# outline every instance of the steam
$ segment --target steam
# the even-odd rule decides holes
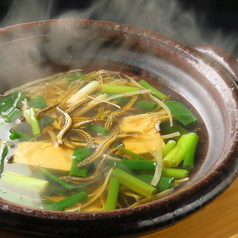
[[[54,9],[57,8],[58,1],[54,0],[36,0],[32,1],[24,0],[14,0],[11,7],[5,17],[2,23],[2,26],[7,26],[27,22],[52,19],[53,18],[74,19],[91,19],[102,20],[127,24],[154,31],[172,38],[191,46],[195,46],[203,44],[208,44],[217,46],[237,56],[237,33],[224,34],[220,29],[214,30],[207,29],[203,17],[205,16],[197,16],[195,11],[187,11],[183,9],[179,1],[173,0],[139,0],[135,1],[121,0],[91,0],[86,8],[71,10],[64,12],[59,15],[54,15]]]
[[[44,19],[50,19],[51,17],[53,6],[54,1],[50,0],[38,0],[34,1],[22,0],[23,1],[14,0],[5,17],[2,22],[2,26],[8,26],[27,22],[43,20]]]
[[[216,32],[208,30],[203,23],[203,18],[197,16],[195,11],[187,11],[181,6],[177,0],[138,0],[134,1],[122,0],[91,0],[84,8],[69,10],[60,13],[56,12],[59,1],[55,0],[36,0],[32,1],[26,0],[13,0],[8,12],[1,23],[2,27],[5,27],[21,23],[53,19],[88,19],[101,20],[126,24],[154,31],[172,38],[191,46],[206,45],[212,45],[217,46],[236,56],[237,57],[237,33],[224,34],[218,29]],[[18,66],[19,60],[24,62],[27,68],[27,63],[33,62],[41,58],[42,49],[39,50],[38,43],[32,39],[28,39],[26,44],[20,42],[12,49],[5,50],[5,55],[1,51],[0,66],[0,75],[9,64]],[[32,65],[31,70],[27,70],[22,66],[19,67],[19,72],[6,71],[8,76],[5,81],[13,85],[16,81],[20,84],[25,82],[20,82],[19,78],[23,78],[27,81],[34,74],[34,78],[49,74],[51,69],[46,66],[43,69],[37,65]],[[54,38],[47,44],[43,50],[50,57],[57,58],[65,50],[70,48],[70,37],[62,36],[60,40]],[[82,32],[85,36],[85,44],[80,46],[75,46],[76,50],[87,52],[89,46],[93,36],[90,32]],[[17,34],[23,34],[27,39],[27,32],[18,32]],[[75,35],[74,29],[66,33]],[[0,44],[4,44],[5,39],[0,38]],[[62,30],[66,26],[59,26]],[[10,50],[15,54],[9,54]],[[17,57],[12,57],[12,55],[17,55]],[[97,47],[97,44],[91,47]],[[9,88],[9,85],[4,86]]]

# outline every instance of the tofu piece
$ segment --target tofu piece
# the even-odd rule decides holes
[[[25,165],[41,167],[49,169],[67,171],[69,171],[71,166],[72,160],[72,155],[73,151],[70,149],[55,146],[53,143],[45,141],[40,141],[38,142],[23,142],[19,143],[18,147],[15,154],[14,161],[16,163],[25,164]]]
[[[155,124],[158,120],[158,116],[157,115],[149,114],[145,113],[147,114],[141,114],[140,116],[134,115],[136,116],[131,116],[125,117],[121,119],[119,124],[120,128],[121,131],[140,132],[142,135],[138,137],[126,137],[122,139],[124,144],[127,149],[132,151],[138,154],[143,154],[148,153],[148,146],[149,144],[149,148],[155,151],[158,144],[159,142],[161,145],[161,141],[158,141],[158,133],[155,128]]]

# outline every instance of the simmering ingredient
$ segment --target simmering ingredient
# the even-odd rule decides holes
[[[187,181],[191,172],[195,165],[196,150],[199,138],[195,130],[187,129],[191,124],[196,126],[197,118],[191,111],[180,102],[170,100],[170,97],[159,91],[148,82],[144,80],[138,80],[121,73],[103,70],[82,74],[80,70],[74,70],[31,82],[6,92],[2,96],[0,100],[1,157],[0,166],[0,198],[16,203],[42,209],[77,212],[103,211],[135,206],[155,200],[170,193],[180,184]]]

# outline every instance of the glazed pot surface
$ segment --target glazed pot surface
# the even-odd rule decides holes
[[[124,235],[156,229],[163,228],[191,214],[211,201],[231,184],[237,173],[238,117],[238,90],[234,81],[238,71],[236,61],[232,67],[225,67],[218,61],[204,53],[201,48],[195,49],[156,33],[130,26],[107,22],[78,20],[54,20],[26,24],[0,29],[0,43],[1,91],[56,72],[79,68],[88,71],[100,68],[119,71],[131,75],[148,78],[154,82],[176,93],[194,107],[203,121],[206,140],[205,147],[201,153],[200,163],[189,182],[174,193],[158,200],[141,206],[106,212],[73,213],[46,211],[19,206],[0,200],[0,226],[21,231],[28,231],[28,224],[31,223],[32,232],[56,236],[70,236],[79,235],[85,237],[94,237],[96,233],[100,237]]]

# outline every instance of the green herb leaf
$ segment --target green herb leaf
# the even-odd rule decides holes
[[[181,103],[177,101],[166,101],[165,103],[168,107],[170,110],[173,116],[184,125],[186,126],[192,123],[197,121],[197,117],[185,106]]]

